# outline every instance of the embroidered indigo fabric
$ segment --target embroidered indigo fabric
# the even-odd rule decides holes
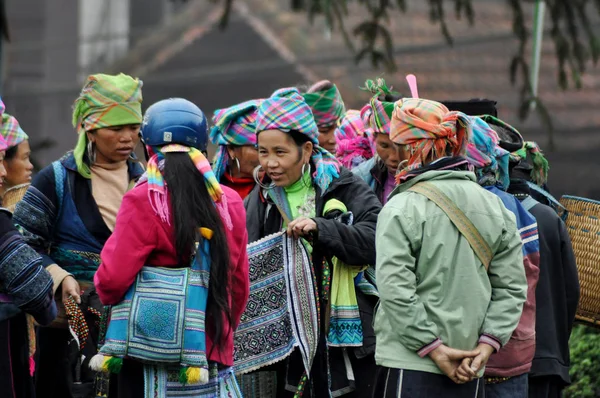
[[[274,234],[248,245],[248,251],[250,275],[250,296],[234,338],[234,364],[236,373],[242,374],[250,372],[280,361],[289,356],[295,347],[299,348],[306,371],[310,371],[316,351],[319,332],[318,328],[317,297],[311,265],[306,248],[300,241],[289,237],[284,232]]]

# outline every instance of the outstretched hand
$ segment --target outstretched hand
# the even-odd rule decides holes
[[[464,384],[466,381],[458,376],[457,371],[465,359],[470,359],[478,357],[481,353],[478,349],[470,351],[467,351],[455,349],[442,344],[430,353],[429,355],[438,367],[445,374],[453,381],[458,384]]]

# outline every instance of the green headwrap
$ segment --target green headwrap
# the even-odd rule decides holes
[[[374,132],[379,133],[390,134],[390,127],[392,115],[394,109],[395,101],[386,101],[386,98],[399,97],[399,93],[392,91],[391,87],[388,88],[383,78],[379,78],[375,80],[366,80],[363,90],[371,92],[373,96],[370,101],[361,111],[361,115],[363,115],[363,122],[367,124]]]
[[[143,84],[141,80],[121,73],[117,76],[101,74],[92,75],[88,76],[87,80],[79,96],[75,102],[72,120],[73,125],[79,134],[79,139],[73,152],[79,173],[86,178],[91,178],[91,173],[89,167],[83,159],[87,146],[87,137],[86,132],[102,128],[133,124],[142,124],[142,113],[141,109],[142,95],[141,89]]]
[[[318,127],[328,127],[336,125],[337,121],[345,115],[345,106],[340,93],[337,87],[334,85],[328,89],[312,92],[312,86],[308,93],[303,94],[305,101],[311,109],[316,123]],[[317,88],[320,85],[328,83],[331,84],[327,81],[323,81],[314,85],[313,87]]]

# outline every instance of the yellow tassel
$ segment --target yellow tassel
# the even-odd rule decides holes
[[[109,365],[108,367],[109,361],[112,357],[110,356],[105,356],[104,359],[102,366],[102,369],[103,371],[108,373],[109,371]]]
[[[211,240],[214,233],[211,229],[203,227],[201,227],[200,230],[200,232],[202,236],[204,239]]]
[[[208,383],[209,379],[209,373],[207,369],[196,367],[190,367],[186,370],[187,382],[190,384],[204,384]]]

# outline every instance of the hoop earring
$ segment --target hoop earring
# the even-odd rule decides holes
[[[310,172],[310,166],[308,163],[304,163],[301,171],[302,173],[301,180],[304,186],[308,188],[312,188],[311,187],[312,178],[310,181],[308,185],[307,185],[305,181],[304,176],[306,173],[305,167],[308,166],[308,172]]]
[[[90,140],[88,140],[87,149],[87,153],[88,159],[91,165],[93,165],[96,161],[96,154],[94,146],[94,143]]]
[[[238,158],[233,159],[235,160],[236,165],[238,169],[238,174],[242,175],[241,174],[241,172],[240,163],[238,159]]]
[[[260,170],[262,169],[262,165],[259,165],[253,169],[253,177],[257,185],[266,190],[269,190],[275,187],[275,186],[274,182],[269,185],[267,185],[263,184],[258,175]]]

